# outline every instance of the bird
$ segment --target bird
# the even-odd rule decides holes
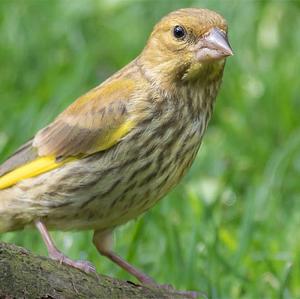
[[[137,57],[102,83],[77,99],[54,119],[50,124],[41,129],[27,142],[19,148],[0,165],[0,233],[21,230],[27,227],[36,227],[40,233],[51,258],[86,272],[96,271],[94,267],[89,261],[73,260],[64,255],[56,246],[50,235],[49,230],[94,230],[93,243],[101,255],[105,256],[135,277],[143,284],[156,285],[155,280],[130,264],[114,252],[112,244],[115,228],[143,214],[161,200],[181,180],[193,163],[212,114],[215,102],[222,80],[226,58],[234,54],[228,40],[228,26],[224,17],[214,11],[201,8],[183,8],[167,14],[155,25],[144,48]]]

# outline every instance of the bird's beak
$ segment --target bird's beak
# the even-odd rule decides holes
[[[196,46],[196,59],[200,62],[205,62],[222,59],[229,56],[233,56],[233,52],[229,43],[227,37],[226,33],[217,28],[212,28],[209,32],[200,39]]]

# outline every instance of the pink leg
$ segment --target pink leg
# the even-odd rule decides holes
[[[175,290],[169,285],[158,285],[153,279],[136,268],[119,256],[112,251],[112,231],[107,231],[103,232],[99,231],[94,231],[93,241],[96,247],[100,254],[107,257],[126,271],[135,277],[143,284],[153,287],[164,288],[168,289],[176,294],[182,295],[188,298],[197,298],[199,295],[199,293],[191,291],[179,291]]]
[[[75,261],[67,257],[57,249],[46,227],[42,222],[37,220],[35,223],[36,228],[38,229],[40,233],[47,248],[50,258],[57,260],[60,262],[79,269],[83,271],[88,273],[91,272],[96,272],[95,268],[92,264],[87,261]]]
[[[150,277],[140,271],[116,254],[111,250],[112,244],[112,231],[100,232],[95,231],[93,238],[93,241],[96,247],[100,254],[107,257],[126,271],[137,278],[142,283],[150,285],[155,284],[155,281]]]

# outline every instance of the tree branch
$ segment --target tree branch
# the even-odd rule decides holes
[[[84,273],[79,270],[64,265],[45,257],[36,256],[24,249],[10,244],[0,243],[0,298],[10,299],[13,298],[33,298],[54,299],[95,298],[99,299],[120,298],[125,298],[136,299],[141,298],[145,299],[156,298],[185,298],[184,296],[173,293],[169,290],[159,289],[153,289],[101,275],[89,274]]]

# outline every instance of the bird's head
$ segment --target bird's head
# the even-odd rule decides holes
[[[222,72],[226,57],[233,55],[227,36],[227,24],[224,18],[215,12],[205,9],[188,8],[175,11],[166,16],[154,27],[147,44],[140,57],[140,63],[146,71],[148,78],[154,81],[159,80],[160,85],[167,88],[175,83],[175,84],[201,80],[205,79],[211,80]]]

